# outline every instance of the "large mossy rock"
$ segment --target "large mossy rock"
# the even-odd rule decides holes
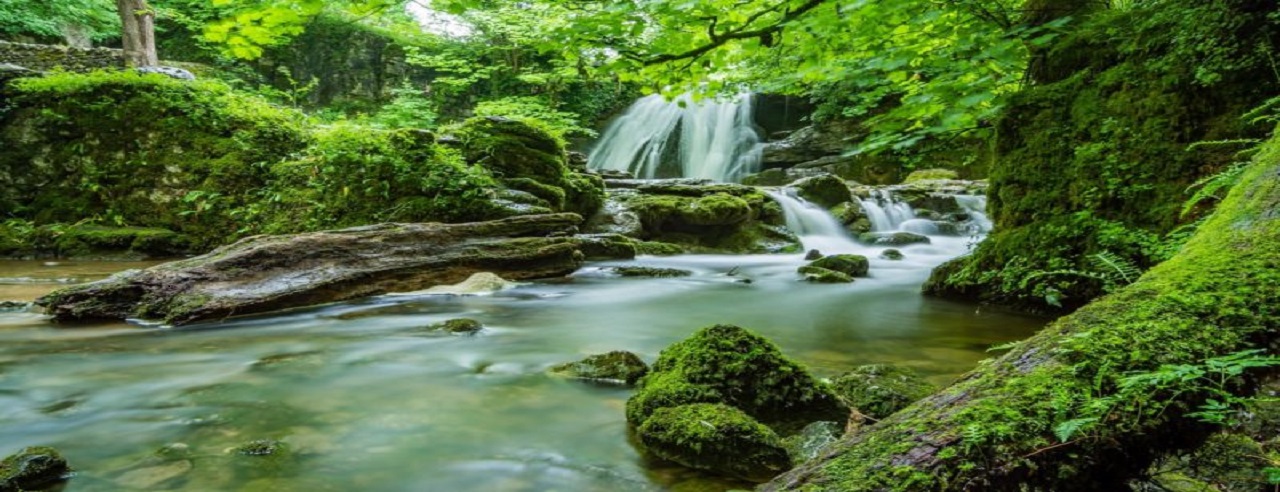
[[[852,200],[852,195],[850,189],[840,178],[827,174],[802,179],[791,184],[797,191],[798,195],[808,201],[825,208],[830,208]]]
[[[784,434],[796,431],[814,421],[843,421],[848,415],[848,410],[826,384],[814,378],[801,366],[784,356],[775,345],[766,339],[737,326],[716,325],[702,329],[689,338],[670,346],[662,351],[647,376],[640,381],[637,392],[627,401],[627,421],[633,426],[642,426],[658,409],[696,403],[720,403],[737,408],[754,418]]]
[[[604,182],[599,176],[576,172],[569,167],[564,143],[546,131],[529,122],[501,117],[476,117],[465,121],[454,133],[461,143],[461,149],[467,162],[481,166],[504,183],[507,187],[530,193],[550,203],[552,210],[573,212],[588,218],[597,211],[604,202]]]
[[[17,492],[43,490],[67,478],[71,471],[66,460],[54,448],[44,447],[28,447],[13,455],[5,458],[0,463],[0,492]]]
[[[839,254],[822,257],[811,262],[810,266],[837,271],[853,277],[866,277],[869,271],[869,261],[865,256],[849,254]]]
[[[657,409],[637,430],[637,436],[648,451],[661,458],[689,467],[758,482],[767,480],[791,467],[791,461],[782,441],[774,431],[736,408],[721,404],[698,403]]]
[[[609,185],[619,187],[610,191],[608,202],[603,211],[589,221],[586,227],[589,232],[618,232],[645,241],[674,244],[694,252],[731,253],[765,253],[798,251],[798,240],[783,227],[784,220],[779,206],[766,195],[753,187],[731,184],[714,184],[692,180],[609,180]]]
[[[835,379],[832,383],[835,392],[841,396],[850,406],[869,417],[880,420],[932,393],[936,388],[923,379],[918,373],[906,368],[878,364],[859,367]]]
[[[141,318],[163,320],[174,325],[325,303],[384,293],[417,291],[438,285],[455,284],[482,270],[513,280],[553,277],[568,274],[580,267],[582,255],[575,238],[564,235],[582,221],[578,215],[566,214],[515,217],[496,221],[458,224],[385,224],[331,231],[290,235],[250,237],[202,256],[121,273],[104,280],[56,291],[36,301],[58,321]]]
[[[989,209],[996,231],[971,254],[940,266],[926,285],[927,294],[1011,305],[1034,310],[1060,310],[1048,304],[1050,298],[1071,310],[1104,293],[1107,286],[1095,276],[1044,276],[1042,272],[1072,270],[1106,274],[1094,259],[1103,252],[1145,269],[1172,256],[1186,235],[1173,233],[1182,225],[1196,221],[1203,208],[1184,216],[1181,211],[1192,183],[1233,166],[1241,146],[1193,144],[1261,136],[1268,128],[1250,125],[1242,116],[1280,91],[1272,64],[1255,55],[1261,51],[1277,52],[1279,24],[1273,15],[1275,2],[1179,2],[1075,15],[1069,30],[1044,49],[1031,69],[1036,83],[1013,95],[996,124],[996,160],[990,173]],[[1099,34],[1118,30],[1130,33],[1122,37]],[[1207,65],[1201,49],[1215,50]],[[1055,4],[1051,12],[1066,12]]]

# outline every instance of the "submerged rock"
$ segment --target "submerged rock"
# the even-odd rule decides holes
[[[837,378],[832,384],[835,390],[848,404],[862,413],[875,419],[883,419],[912,403],[931,394],[937,389],[914,371],[906,368],[878,364],[859,367]]]
[[[768,427],[761,424],[739,409],[723,404],[702,403],[660,408],[638,428],[638,436],[641,443],[656,456],[692,468],[710,471],[752,481],[765,481],[791,467],[791,460],[778,435]]]
[[[809,424],[797,434],[788,437],[783,441],[786,448],[793,461],[798,462],[806,461],[815,457],[825,448],[838,440],[842,436],[844,429],[843,424],[831,421],[821,421]]]
[[[473,319],[467,318],[459,318],[447,320],[430,326],[430,330],[434,330],[447,332],[453,334],[458,334],[467,335],[476,333],[483,329],[483,325],[479,322]]]
[[[411,291],[460,282],[480,270],[516,280],[562,276],[580,268],[582,256],[573,237],[547,237],[573,230],[581,220],[577,214],[548,214],[460,224],[386,224],[304,234],[250,237],[205,255],[149,268],[119,273],[107,279],[56,291],[36,301],[56,320],[155,318],[175,325],[239,315],[247,315],[388,293]]]
[[[66,479],[72,471],[67,462],[55,449],[48,447],[28,447],[0,461],[0,492],[14,492],[43,490],[56,484]]]
[[[633,385],[648,372],[649,368],[638,356],[633,353],[624,351],[614,351],[609,353],[593,355],[579,361],[555,366],[548,370],[551,374],[564,377],[629,385]]]
[[[879,257],[883,259],[894,261],[899,261],[904,259],[905,255],[900,251],[896,249],[887,249],[882,251]]]
[[[431,294],[442,294],[465,295],[492,293],[511,288],[519,284],[507,280],[495,274],[488,272],[479,272],[472,275],[462,282],[450,285],[435,286],[419,292]]]
[[[233,449],[234,454],[245,456],[278,456],[287,453],[288,449],[287,445],[280,441],[267,439],[251,441],[238,446]]]
[[[798,267],[797,273],[799,273],[805,281],[813,283],[822,283],[826,284],[843,283],[851,283],[856,280],[848,274],[820,267],[809,265]]]
[[[619,266],[606,269],[624,277],[642,277],[669,278],[690,276],[693,272],[686,270],[671,268],[665,268],[638,266]]]
[[[637,392],[627,401],[627,421],[633,426],[641,426],[657,409],[696,403],[720,403],[735,407],[782,433],[793,432],[814,421],[826,420],[841,421],[848,415],[847,408],[826,384],[815,379],[800,365],[784,356],[776,346],[766,339],[740,327],[729,325],[716,325],[700,330],[692,336],[663,350],[648,375],[641,380]]]
[[[930,244],[931,240],[925,235],[909,232],[897,231],[899,232],[870,232],[859,235],[859,241],[872,245],[883,245],[902,246],[914,244]]]

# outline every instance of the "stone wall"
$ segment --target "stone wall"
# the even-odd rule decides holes
[[[33,71],[46,71],[58,68],[74,71],[85,71],[106,68],[121,68],[125,66],[123,51],[118,49],[102,48],[82,49],[59,45],[48,45],[17,43],[0,41],[0,62],[16,65]]]

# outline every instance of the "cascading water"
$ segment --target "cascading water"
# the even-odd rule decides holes
[[[969,213],[970,217],[970,222],[973,226],[971,233],[976,234],[981,234],[991,231],[994,227],[993,223],[986,214],[987,197],[980,195],[956,195],[954,198],[959,205]]]
[[[744,176],[758,171],[762,146],[761,137],[754,127],[752,96],[745,93],[730,101],[694,101],[687,93],[670,102],[659,94],[641,98],[607,128],[589,156],[588,166],[593,169],[631,172],[640,178],[650,179],[666,177],[704,178],[722,182],[734,182]]]
[[[808,249],[816,249],[823,252],[834,252],[848,250],[856,246],[842,225],[827,211],[796,196],[795,190],[789,188],[779,191],[766,191],[782,208],[787,226],[800,240],[803,246]]]
[[[882,232],[899,230],[904,223],[913,222],[915,218],[915,213],[908,203],[897,200],[886,190],[875,190],[869,198],[859,200],[861,205],[872,225],[872,232]],[[920,232],[924,234],[936,233],[936,226],[934,232]]]

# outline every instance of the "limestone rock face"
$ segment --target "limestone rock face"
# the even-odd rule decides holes
[[[563,235],[582,221],[577,214],[548,214],[462,224],[384,224],[332,231],[276,236],[254,236],[198,257],[121,273],[104,280],[56,291],[36,301],[57,320],[145,318],[162,320],[175,325],[337,301],[392,292],[404,292],[460,282],[482,270],[513,280],[551,277],[569,274],[580,266],[582,256],[575,238]]]

